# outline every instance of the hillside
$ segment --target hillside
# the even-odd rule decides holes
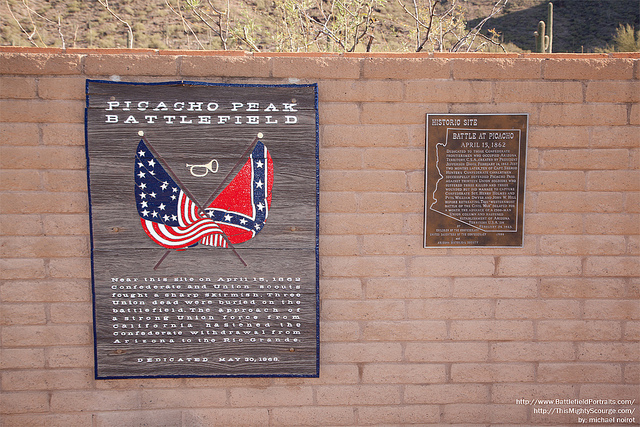
[[[133,47],[163,49],[228,49],[277,51],[291,49],[293,36],[287,33],[296,30],[305,23],[285,21],[284,8],[293,6],[292,0],[211,0],[171,0],[172,9],[165,0],[119,0],[109,2],[110,9],[130,25],[133,35]],[[128,28],[96,0],[9,0],[0,4],[0,46],[62,46],[63,42],[66,47],[128,47]],[[610,43],[618,23],[629,23],[640,29],[640,0],[555,0],[554,52],[591,52]],[[509,51],[533,50],[534,46],[533,33],[539,20],[546,19],[546,0],[510,0],[503,11],[484,25],[484,30],[495,29],[503,43]],[[416,46],[414,30],[415,22],[402,8],[398,0],[371,0],[371,16],[376,20],[367,33],[374,35],[371,46],[371,51],[414,51]],[[473,26],[490,13],[493,0],[458,0],[468,26]],[[224,19],[218,21],[209,4],[221,11],[229,11],[227,27]],[[208,26],[194,14],[194,10],[210,14],[204,16]],[[347,0],[345,4],[357,4],[357,0]],[[311,4],[310,0],[298,0],[299,3]],[[222,37],[215,33],[222,27]]]

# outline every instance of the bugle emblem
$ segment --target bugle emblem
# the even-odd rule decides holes
[[[216,159],[212,159],[209,163],[197,165],[193,164],[186,164],[186,168],[190,168],[190,172],[193,176],[198,177],[202,177],[206,176],[209,172],[214,173],[218,173],[218,162]],[[215,163],[215,168],[213,167]]]

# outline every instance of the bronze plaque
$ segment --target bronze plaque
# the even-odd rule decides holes
[[[523,224],[528,114],[427,114],[426,137],[425,210],[424,247],[464,247],[473,246],[510,247],[523,245]]]
[[[295,376],[314,377],[318,375],[318,130],[317,85],[240,85],[191,82],[141,83],[119,83],[89,80],[87,84],[86,143],[90,197],[95,357],[96,378],[233,376]]]

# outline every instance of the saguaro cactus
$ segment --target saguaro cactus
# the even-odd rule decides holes
[[[543,53],[552,53],[553,31],[553,3],[549,2],[548,5],[548,24],[543,21],[539,21],[538,26],[538,30],[534,32],[536,47],[536,52]]]

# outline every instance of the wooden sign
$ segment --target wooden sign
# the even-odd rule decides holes
[[[189,82],[145,83],[121,83],[88,80],[87,84],[86,141],[90,201],[96,378],[232,376],[318,376],[318,122],[316,85],[238,85]]]
[[[477,114],[427,114],[425,193],[425,222],[424,247],[453,247],[484,246],[506,247],[523,245],[523,224],[528,114],[505,114],[499,115]]]

